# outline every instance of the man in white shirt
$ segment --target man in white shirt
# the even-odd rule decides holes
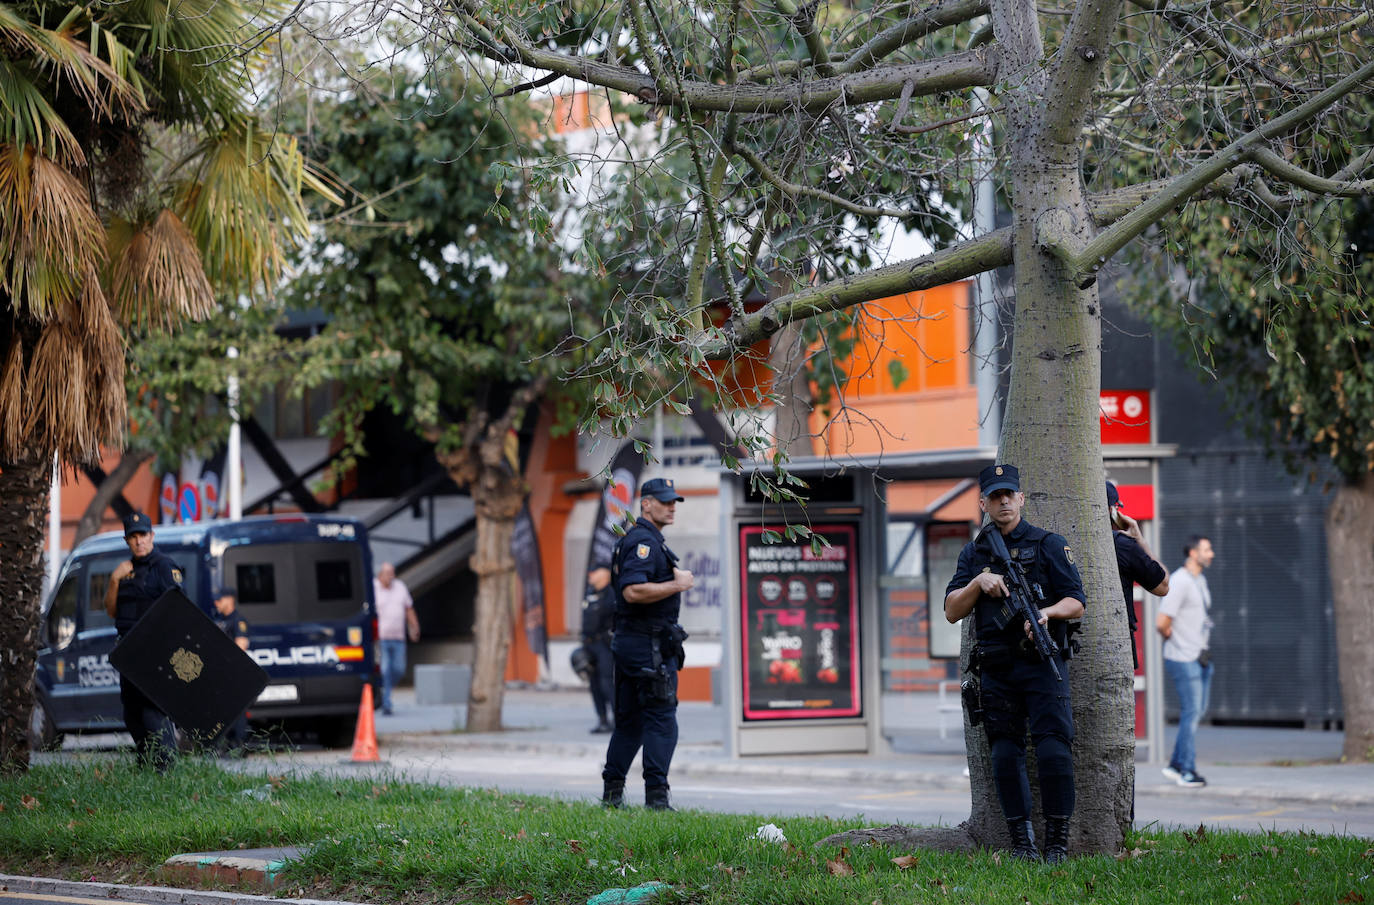
[[[1211,682],[1214,670],[1208,647],[1213,623],[1209,615],[1211,597],[1204,571],[1213,562],[1214,552],[1209,538],[1196,535],[1189,538],[1184,548],[1186,562],[1169,577],[1169,590],[1157,614],[1156,627],[1165,640],[1163,651],[1165,671],[1174,685],[1180,700],[1179,730],[1170,763],[1162,772],[1181,786],[1198,788],[1206,785],[1206,780],[1196,772],[1195,751],[1195,734],[1208,703]]]
[[[391,692],[396,683],[404,676],[406,665],[406,641],[418,642],[420,635],[418,620],[414,612],[412,598],[404,582],[396,577],[393,563],[383,562],[378,570],[374,583],[380,655],[380,668],[383,681],[381,699],[383,714],[393,713]]]

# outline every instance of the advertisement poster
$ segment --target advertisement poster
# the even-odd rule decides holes
[[[744,693],[743,716],[748,720],[854,717],[862,714],[856,572],[858,567],[855,525],[849,524],[811,525],[813,531],[824,536],[831,545],[813,554],[809,539],[764,543],[764,530],[783,531],[781,526],[741,526],[741,634]]]

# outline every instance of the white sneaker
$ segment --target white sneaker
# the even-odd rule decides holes
[[[1207,785],[1206,780],[1199,774],[1193,771],[1185,771],[1180,775],[1176,781],[1179,786],[1188,787],[1203,787]]]
[[[1181,779],[1182,773],[1170,764],[1162,769],[1163,776],[1167,779],[1177,782]]]

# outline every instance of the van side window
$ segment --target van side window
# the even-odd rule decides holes
[[[129,556],[103,556],[91,559],[87,571],[89,578],[87,585],[87,610],[83,631],[114,625],[114,621],[106,612],[104,606],[104,597],[108,586],[109,578],[115,567]]]
[[[315,564],[316,581],[319,599],[323,601],[350,600],[354,597],[352,578],[352,566],[350,560],[318,560]]]
[[[62,650],[69,646],[75,636],[77,629],[77,611],[79,600],[80,574],[68,576],[55,594],[47,619],[47,632],[50,645],[54,650]]]
[[[239,603],[249,605],[277,603],[275,570],[273,563],[238,563],[235,568],[236,587]]]

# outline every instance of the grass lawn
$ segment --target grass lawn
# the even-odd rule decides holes
[[[311,846],[304,860],[291,866],[279,894],[383,903],[497,903],[501,905],[581,904],[599,891],[657,880],[672,885],[665,901],[743,905],[754,903],[923,905],[927,903],[1209,903],[1374,903],[1374,842],[1356,837],[1212,831],[1136,833],[1121,856],[1078,857],[1057,868],[1011,862],[994,853],[963,854],[905,853],[881,847],[818,848],[813,844],[832,833],[865,825],[863,821],[726,815],[698,812],[606,811],[590,803],[380,780],[274,777],[223,772],[214,762],[184,759],[166,776],[135,770],[127,757],[101,757],[70,764],[37,766],[24,775],[0,779],[0,872],[135,883],[156,883],[158,865],[176,853],[286,845]],[[765,822],[775,822],[787,836],[786,845],[752,838]]]

